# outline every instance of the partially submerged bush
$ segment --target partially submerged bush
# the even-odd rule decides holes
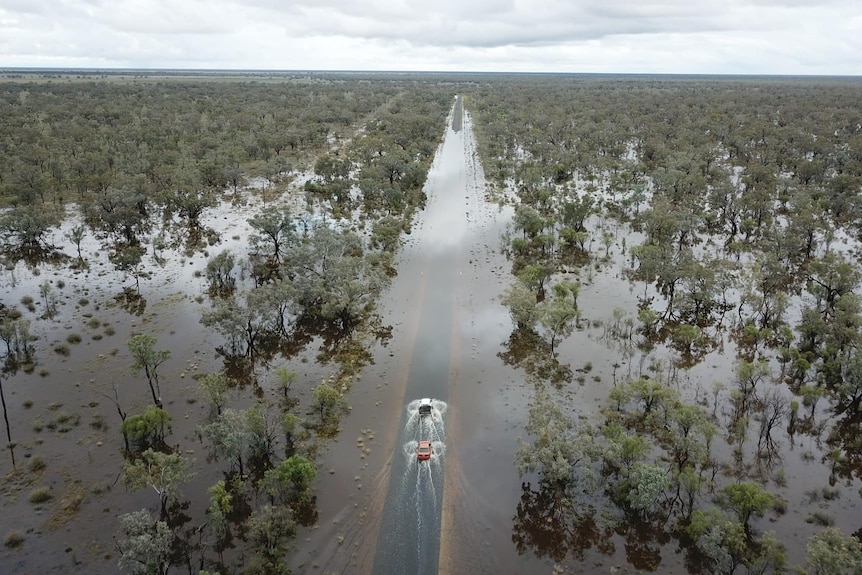
[[[35,489],[31,491],[29,498],[31,503],[43,503],[50,500],[52,497],[50,487],[46,486],[42,486]]]
[[[13,531],[8,532],[4,539],[4,545],[9,548],[16,548],[23,544],[25,539],[24,535],[17,531],[13,530]]]
[[[142,451],[150,447],[156,446],[164,441],[164,437],[170,426],[170,416],[165,410],[154,406],[148,406],[144,413],[131,416],[122,422],[121,431],[126,438],[133,446]]]

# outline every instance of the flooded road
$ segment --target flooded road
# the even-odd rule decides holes
[[[415,269],[410,270],[411,277],[399,274],[406,282],[416,284],[414,295],[407,300],[415,313],[405,397],[411,400],[402,413],[399,438],[390,469],[389,483],[372,573],[436,573],[440,539],[440,515],[443,499],[443,475],[445,444],[445,408],[457,355],[460,350],[453,344],[456,284],[463,271],[460,257],[469,238],[469,215],[464,209],[464,199],[468,194],[468,159],[460,123],[460,101],[456,101],[453,120],[430,173],[426,189],[428,200],[421,227],[417,231],[411,255],[420,262],[418,278]],[[421,439],[435,442],[435,453],[429,461],[417,461],[416,445]],[[416,398],[436,398],[434,413],[424,416],[418,415]]]
[[[469,115],[465,115],[462,131],[452,121],[429,174],[426,190],[428,201],[398,257],[398,275],[380,305],[383,323],[393,327],[391,341],[375,350],[375,359],[349,393],[353,412],[343,421],[342,441],[333,444],[325,456],[319,491],[320,523],[301,540],[292,568],[299,573],[412,573],[507,572],[503,565],[515,567],[518,556],[511,542],[511,518],[521,490],[512,462],[526,408],[523,377],[496,357],[512,328],[507,310],[498,299],[510,280],[510,265],[500,251],[500,237],[512,213],[487,200]],[[431,430],[441,435],[430,462],[417,462],[415,446],[424,430],[415,424],[415,401],[424,397],[436,398],[442,420]]]

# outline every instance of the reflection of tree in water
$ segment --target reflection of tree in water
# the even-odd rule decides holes
[[[8,447],[14,469],[16,465],[14,450],[15,446],[11,436],[11,428],[8,417],[4,385],[4,381],[14,376],[20,368],[27,372],[32,371],[35,365],[34,360],[34,347],[30,342],[29,320],[22,318],[19,310],[0,304],[0,338],[4,345],[0,350],[0,359],[2,359],[2,369],[0,369],[0,398],[2,405]]]
[[[574,558],[583,560],[585,551],[595,546],[597,550],[606,555],[612,555],[615,550],[612,538],[614,534],[613,529],[600,527],[595,518],[595,511],[591,508],[576,509],[571,500],[566,497],[564,493],[550,486],[540,484],[539,490],[532,490],[531,483],[522,483],[522,493],[514,520],[512,539],[520,555],[531,551],[538,557],[548,557],[560,562],[570,555]]]
[[[862,413],[852,410],[846,410],[833,424],[826,442],[832,450],[824,455],[824,462],[828,462],[831,466],[830,482],[836,481],[839,477],[844,479],[849,483],[855,478],[862,478]]]
[[[559,386],[572,380],[573,374],[570,366],[559,362],[556,356],[551,355],[550,345],[532,329],[516,329],[512,331],[508,340],[502,344],[505,350],[497,354],[506,365],[522,368],[539,379],[547,381]]]
[[[299,355],[313,342],[317,340],[320,344],[316,360],[323,365],[333,362],[340,363],[344,368],[356,371],[372,362],[373,356],[370,350],[371,342],[375,341],[384,345],[392,336],[392,326],[382,326],[378,314],[372,314],[365,318],[361,323],[346,329],[305,315],[299,316],[286,334],[272,332],[261,334],[257,340],[254,354],[237,353],[226,346],[217,347],[217,351],[224,359],[224,373],[237,381],[241,387],[251,384],[257,384],[257,367],[267,368],[276,357],[288,360]]]
[[[670,534],[665,531],[663,524],[646,521],[636,516],[631,516],[617,526],[617,533],[625,538],[625,548],[627,561],[636,569],[646,571],[655,571],[661,565],[661,547],[671,541]]]

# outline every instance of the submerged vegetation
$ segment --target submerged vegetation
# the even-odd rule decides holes
[[[20,261],[36,274],[48,268],[86,274],[108,262],[125,283],[113,301],[101,301],[89,290],[76,293],[77,310],[117,306],[142,319],[127,339],[127,365],[131,383],[90,392],[108,398],[122,421],[113,429],[99,412],[91,429],[103,440],[123,446],[118,472],[127,491],[154,491],[158,497],[141,510],[121,509],[115,532],[116,562],[123,571],[167,573],[180,566],[213,572],[287,573],[286,553],[299,525],[312,526],[317,517],[314,487],[319,449],[338,432],[352,382],[370,358],[368,346],[389,333],[376,317],[376,303],[392,277],[401,235],[410,231],[415,211],[423,207],[425,176],[443,132],[453,93],[428,81],[345,80],[305,76],[261,83],[245,78],[230,81],[72,78],[56,82],[18,80],[1,82],[0,201],[7,207],[0,218],[4,261],[11,270]],[[167,335],[151,328],[150,280],[174,259],[189,258],[206,253],[205,297],[197,298],[201,324],[214,336],[222,364],[199,378],[207,409],[185,438],[177,435],[183,386],[167,367],[180,351],[163,343]],[[11,302],[3,301],[0,336],[5,344],[3,383],[46,351],[31,342],[31,321],[57,321],[63,316],[63,281],[41,283],[38,300],[29,295],[19,301],[34,316],[24,317]],[[285,366],[313,343],[321,345],[317,360],[332,371],[317,385]],[[206,217],[213,211],[245,213],[246,238],[217,249],[225,239]],[[206,516],[185,512],[198,496],[184,488],[197,474],[213,479]],[[73,332],[51,347],[60,357],[74,357],[83,338]],[[52,493],[41,486],[29,495],[34,503],[51,504]],[[207,458],[188,457],[192,439],[204,446]],[[26,432],[6,426],[15,469],[13,435]],[[117,333],[107,323],[104,333],[92,333],[94,341]],[[84,310],[88,327],[98,329],[102,323]],[[19,547],[24,540],[10,534],[6,547]],[[41,444],[27,442],[27,456]]]
[[[859,246],[862,238],[862,130],[859,125],[858,81],[837,79],[579,78],[515,79],[472,91],[467,105],[474,115],[482,161],[497,200],[515,205],[507,249],[515,279],[502,302],[509,307],[515,328],[500,357],[524,369],[537,388],[526,431],[530,438],[515,457],[520,474],[538,479],[538,492],[527,483],[517,511],[514,538],[519,549],[565,562],[591,548],[612,555],[615,535],[624,535],[627,559],[638,569],[657,570],[662,564],[661,547],[673,536],[686,551],[688,568],[714,573],[785,571],[787,561],[780,535],[761,529],[756,517],[786,511],[784,461],[801,436],[812,438],[823,464],[820,481],[858,486],[862,469],[860,391],[855,367],[862,359]],[[602,327],[601,340],[619,355],[604,409],[590,414],[577,404],[578,391],[566,391],[573,374],[565,362],[565,323],[537,321],[542,306],[559,307],[545,289],[576,282],[588,285],[605,272],[626,278],[637,297],[631,308],[615,307],[609,320],[578,300],[560,320]],[[810,553],[830,537],[855,550],[859,541],[837,530],[811,538],[807,570],[812,573],[845,573],[860,568],[853,551],[826,568]],[[704,382],[696,367],[718,354],[735,356],[735,370]],[[563,392],[555,399],[545,381]],[[645,363],[667,368],[644,370]]]
[[[7,553],[26,553],[28,534],[41,528],[35,507],[52,508],[51,528],[72,520],[81,509],[109,509],[113,534],[72,559],[109,572],[287,573],[287,557],[300,528],[316,524],[321,452],[340,430],[354,384],[393,328],[382,325],[376,307],[397,271],[395,255],[426,199],[423,187],[455,93],[461,93],[476,130],[490,198],[511,206],[514,214],[504,245],[513,278],[501,301],[510,311],[512,330],[498,358],[521,371],[534,394],[513,470],[524,479],[511,536],[517,552],[551,559],[560,573],[600,563],[595,554],[622,557],[638,571],[725,573],[859,572],[862,547],[845,523],[832,527],[837,506],[856,505],[862,471],[862,275],[859,264],[862,214],[862,132],[855,79],[612,78],[594,77],[291,74],[270,78],[67,77],[0,81],[0,256],[14,286],[25,268],[33,276],[29,291],[0,301],[0,380],[9,460],[8,507]],[[162,269],[178,270],[197,257],[205,261],[195,272],[193,319],[210,337],[192,352],[153,310],[158,298],[169,299],[154,280]],[[74,465],[110,466],[112,480],[88,485],[45,462],[46,428],[75,436],[68,453]],[[92,342],[123,334],[94,359],[93,379],[38,364],[74,360]],[[591,289],[601,279],[624,287],[610,310],[595,304]],[[806,461],[808,503],[799,502],[798,474],[784,471],[791,456]],[[16,426],[9,386],[27,390],[27,423]],[[605,344],[613,362],[579,355],[578,337]],[[76,274],[116,290],[111,298],[68,282]],[[593,387],[603,402],[591,411],[581,395]],[[79,408],[65,397],[81,389],[88,395]],[[307,370],[308,348],[321,370]],[[94,504],[114,489],[111,506]],[[122,374],[104,368],[111,360],[122,365]],[[52,386],[47,402],[35,386]],[[703,374],[708,363],[729,367]]]

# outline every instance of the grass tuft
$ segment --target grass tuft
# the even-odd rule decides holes
[[[50,488],[46,486],[42,486],[35,489],[31,491],[29,498],[30,502],[35,504],[42,503],[49,501],[52,497]]]
[[[14,530],[7,533],[4,539],[4,545],[9,548],[16,548],[22,545],[25,539],[24,534]]]

